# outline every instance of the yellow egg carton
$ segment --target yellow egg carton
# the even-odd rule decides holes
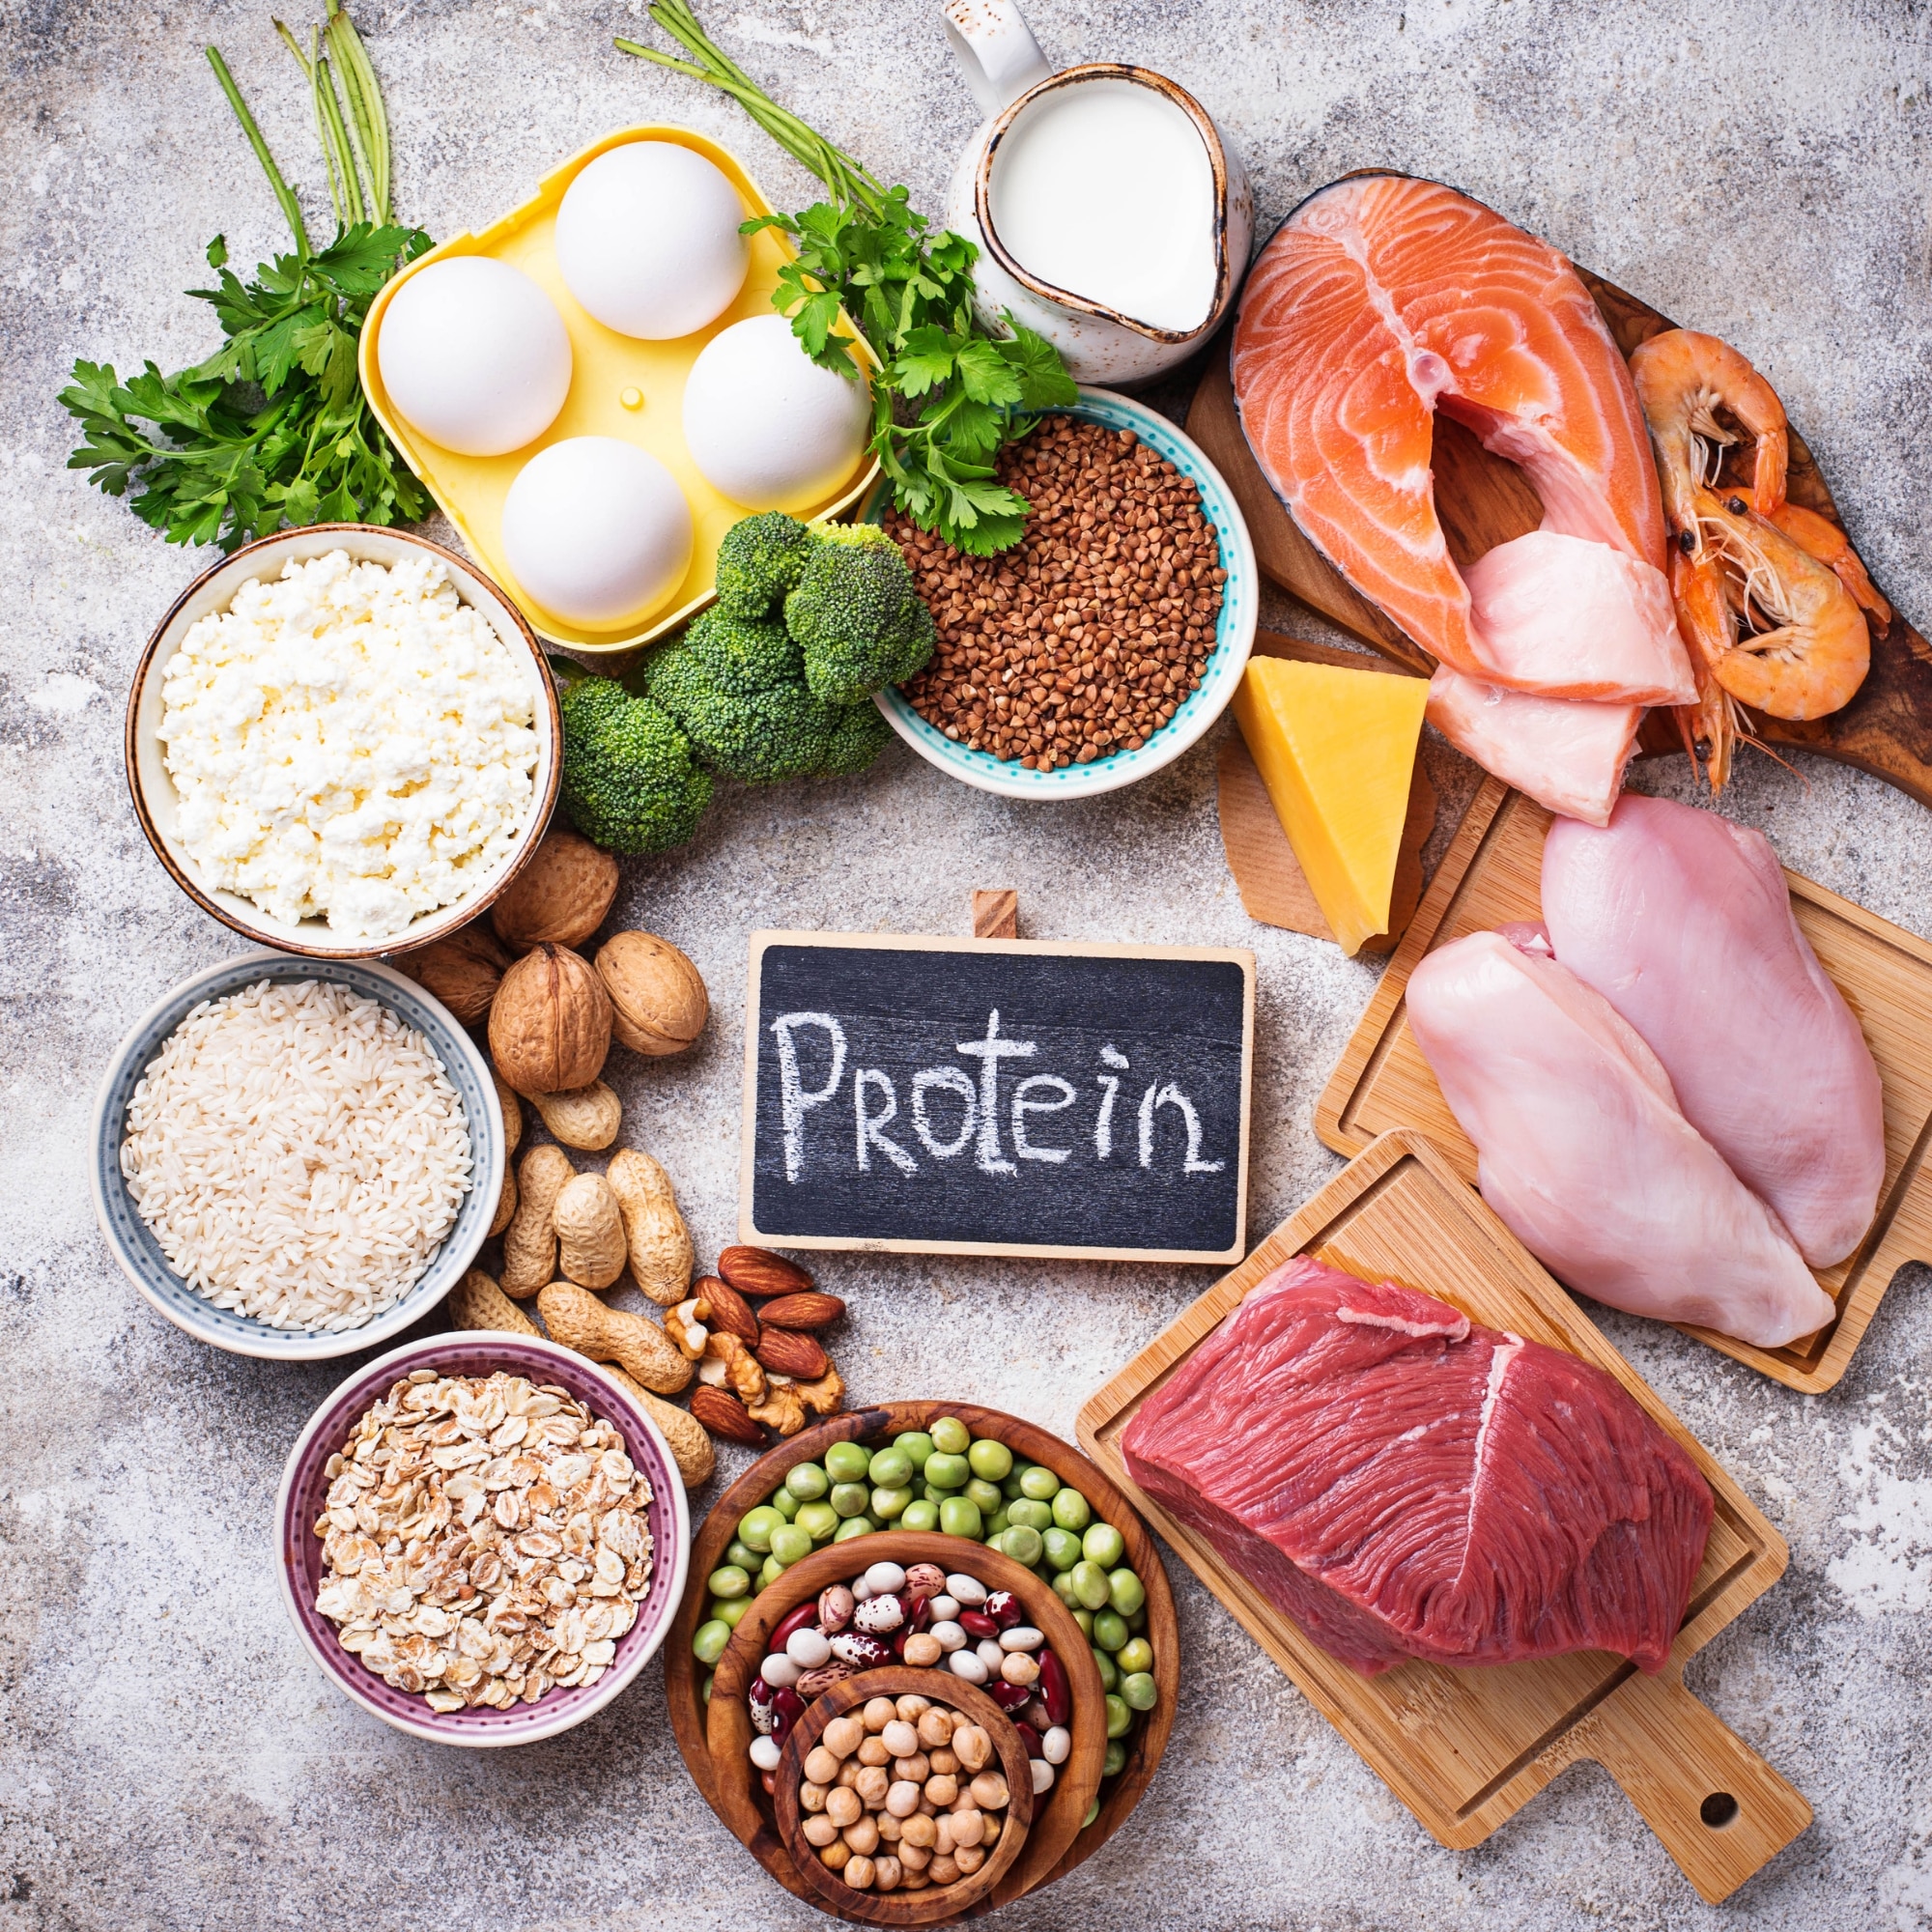
[[[571,296],[558,269],[554,242],[555,217],[564,193],[582,167],[613,148],[640,140],[673,142],[700,155],[726,175],[753,216],[775,212],[737,157],[702,133],[675,126],[653,125],[620,129],[583,149],[543,179],[533,196],[478,234],[462,233],[435,248],[389,282],[373,302],[360,339],[359,375],[373,412],[482,567],[519,603],[540,636],[581,657],[631,652],[677,631],[714,599],[716,552],[725,531],[752,512],[722,496],[696,469],[682,434],[682,396],[689,371],[706,343],[731,324],[770,312],[781,268],[796,254],[782,232],[767,228],[750,239],[749,273],[736,300],[705,328],[668,342],[627,337],[594,320]],[[565,325],[573,355],[573,380],[562,410],[544,435],[516,451],[494,457],[461,456],[422,438],[390,403],[379,373],[377,346],[387,306],[409,276],[439,261],[463,254],[493,257],[525,271],[552,297]],[[672,599],[640,628],[590,629],[570,624],[547,611],[522,589],[501,550],[501,512],[510,486],[526,462],[552,443],[582,436],[606,436],[636,443],[662,461],[680,484],[691,509],[696,536],[691,565]],[[796,513],[805,519],[837,517],[855,509],[879,474],[878,461],[867,449],[847,480],[824,500]],[[874,362],[862,341],[856,351],[869,368]]]

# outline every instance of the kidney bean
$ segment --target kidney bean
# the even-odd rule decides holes
[[[962,1629],[975,1638],[984,1639],[997,1637],[1000,1627],[992,1616],[981,1610],[962,1609],[957,1619]]]
[[[772,1726],[769,1735],[782,1748],[790,1730],[805,1710],[805,1702],[794,1689],[787,1687],[779,1690],[774,1693],[772,1707]]]
[[[762,1788],[767,1796],[775,1798],[776,1790],[775,1774],[767,1772],[762,1774],[760,1779]]]
[[[1029,1758],[1043,1759],[1045,1755],[1042,1737],[1033,1726],[1024,1720],[1016,1720],[1014,1726],[1016,1732],[1024,1746]]]
[[[1037,1686],[1041,1700],[1045,1705],[1052,1725],[1063,1727],[1070,1723],[1072,1705],[1069,1681],[1059,1659],[1050,1649],[1042,1648],[1037,1657],[1039,1671]]]
[[[1024,1616],[1024,1608],[1017,1597],[1010,1591],[1002,1590],[991,1593],[983,1606],[983,1614],[990,1617],[1002,1631],[1021,1624]]]
[[[772,1652],[782,1653],[790,1636],[799,1631],[815,1625],[818,1617],[818,1603],[816,1599],[809,1599],[784,1617],[774,1630],[767,1649]]]
[[[999,1679],[993,1679],[984,1685],[985,1691],[1002,1710],[1009,1713],[1016,1711],[1032,1698],[1031,1688],[1014,1686]]]
[[[929,1630],[933,1621],[929,1596],[916,1595],[909,1600],[911,1605],[906,1627],[907,1634]]]

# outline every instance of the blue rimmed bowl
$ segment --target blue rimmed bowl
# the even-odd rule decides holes
[[[1096,795],[1136,782],[1167,765],[1199,741],[1231,701],[1249,658],[1259,615],[1261,581],[1249,533],[1231,490],[1204,452],[1164,415],[1109,389],[1081,387],[1079,404],[1054,412],[1099,424],[1112,432],[1129,430],[1197,485],[1204,514],[1216,531],[1226,580],[1214,644],[1200,684],[1169,721],[1134,751],[1119,751],[1084,765],[1071,764],[1041,773],[963,746],[919,715],[899,689],[890,687],[874,699],[896,733],[927,761],[972,786],[1005,796],[1031,799],[1070,799]],[[879,496],[867,513],[870,521],[882,520],[886,497]]]
[[[273,1360],[315,1361],[362,1350],[393,1337],[439,1304],[458,1283],[482,1245],[500,1192],[504,1161],[504,1122],[489,1065],[475,1042],[448,1010],[404,975],[376,962],[308,958],[262,950],[223,961],[178,984],[143,1015],[118,1047],[97,1097],[89,1174],[98,1220],[111,1252],[135,1288],[163,1317],[193,1337],[231,1352]],[[473,1175],[453,1228],[418,1280],[397,1301],[359,1327],[312,1333],[274,1327],[240,1312],[220,1308],[177,1275],[129,1194],[119,1164],[128,1106],[149,1064],[194,1007],[262,981],[320,980],[379,1001],[425,1037],[459,1095],[469,1123]]]

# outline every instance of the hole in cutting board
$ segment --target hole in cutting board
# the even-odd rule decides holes
[[[1440,400],[1435,421],[1432,458],[1436,510],[1450,555],[1459,568],[1464,568],[1491,550],[1539,527],[1545,509],[1534,484],[1522,469],[1486,450],[1472,430],[1453,418],[1448,398]]]
[[[1740,1810],[1739,1803],[1731,1793],[1719,1791],[1708,1795],[1699,1806],[1699,1815],[1705,1825],[1713,1829],[1721,1829],[1734,1821]]]

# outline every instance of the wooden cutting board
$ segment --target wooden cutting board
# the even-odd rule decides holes
[[[1932,1135],[1932,1048],[1924,1025],[1932,1007],[1932,946],[1787,869],[1794,912],[1804,933],[1861,1022],[1884,1086],[1888,1163],[1878,1212],[1862,1245],[1846,1261],[1816,1276],[1838,1309],[1832,1324],[1789,1347],[1771,1350],[1686,1323],[1683,1331],[1801,1392],[1819,1394],[1840,1380],[1894,1273],[1909,1261],[1932,1261],[1932,1178],[1921,1171]],[[1475,930],[1539,918],[1542,845],[1551,815],[1492,777],[1481,788],[1317,1105],[1316,1131],[1337,1152],[1355,1154],[1391,1127],[1414,1127],[1428,1134],[1465,1181],[1476,1182],[1476,1151],[1453,1117],[1406,1022],[1405,992],[1411,971],[1429,950]]]
[[[1263,572],[1283,589],[1399,664],[1427,674],[1435,667],[1427,652],[1349,584],[1300,531],[1256,464],[1242,432],[1228,371],[1227,351],[1233,328],[1211,349],[1188,416],[1186,428],[1218,468],[1241,506]],[[1932,647],[1895,610],[1889,630],[1873,639],[1870,673],[1849,705],[1830,717],[1804,724],[1749,715],[1755,734],[1776,746],[1796,746],[1856,765],[1932,806]],[[1538,527],[1544,511],[1534,486],[1520,469],[1485,450],[1473,434],[1438,413],[1435,419],[1434,469],[1437,511],[1453,560],[1464,566],[1493,547]],[[1640,342],[1675,325],[1630,294],[1579,268],[1621,350],[1627,355]],[[1790,430],[1787,497],[1844,527],[1832,494],[1802,436]],[[1674,725],[1665,713],[1651,714],[1639,742],[1647,753],[1682,751]]]
[[[1571,1763],[1591,1757],[1609,1771],[1699,1892],[1712,1903],[1726,1897],[1809,1825],[1809,1804],[1682,1685],[1684,1663],[1778,1578],[1789,1557],[1783,1539],[1421,1133],[1393,1132],[1377,1141],[1090,1400],[1079,1414],[1079,1439],[1185,1561],[1441,1844],[1458,1849],[1479,1844]],[[1263,1278],[1300,1253],[1371,1279],[1391,1278],[1450,1302],[1477,1321],[1575,1352],[1607,1372],[1692,1458],[1716,1494],[1716,1518],[1683,1624],[1663,1671],[1652,1678],[1608,1652],[1462,1670],[1413,1661],[1367,1679],[1320,1649],[1199,1537],[1170,1518],[1130,1481],[1118,1438],[1141,1402]]]

